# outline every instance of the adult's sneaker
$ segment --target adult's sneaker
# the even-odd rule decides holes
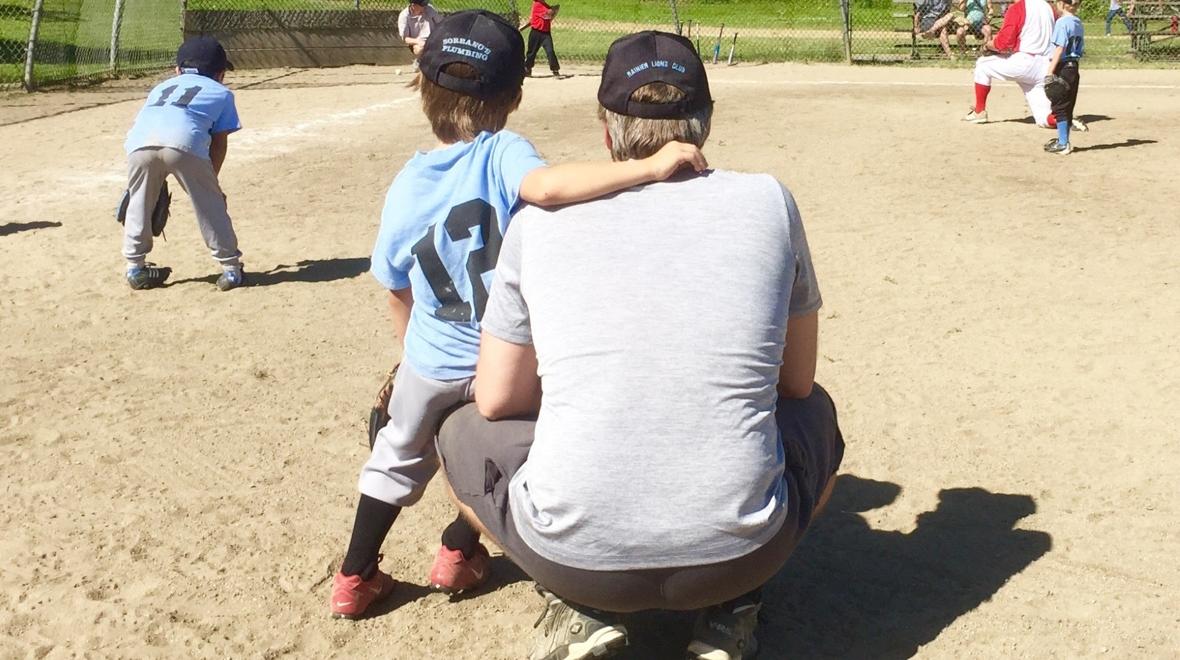
[[[467,559],[460,550],[448,548],[441,544],[429,575],[429,581],[432,589],[450,594],[473,590],[483,585],[487,580],[490,573],[490,556],[484,544],[477,544],[473,556]]]
[[[390,575],[379,570],[375,562],[370,568],[372,575],[367,581],[360,575],[347,576],[339,571],[334,577],[330,600],[330,610],[332,618],[355,620],[363,617],[370,606],[388,597],[394,589],[395,581]]]
[[[545,611],[533,626],[541,630],[529,655],[529,660],[581,660],[587,658],[607,658],[627,645],[627,631],[622,625],[609,622],[606,614],[585,608],[574,608],[558,597],[538,585],[535,589],[546,599]]]
[[[1070,143],[1061,144],[1061,143],[1055,141],[1053,144],[1045,146],[1045,151],[1052,154],[1065,155],[1069,155],[1072,151],[1072,147]]]
[[[987,110],[976,112],[973,108],[967,115],[962,118],[963,121],[976,124],[982,124],[987,123],[988,119]]]
[[[126,273],[126,278],[129,285],[133,290],[141,290],[154,288],[163,285],[172,272],[171,268],[158,266],[151,263],[147,263],[141,266],[136,266],[128,269]]]
[[[758,646],[755,631],[757,627],[760,604],[747,602],[733,606],[715,606],[707,609],[699,615],[695,625],[693,640],[688,647],[686,657],[691,660],[748,660],[756,655]]]
[[[240,266],[224,270],[222,274],[215,283],[220,291],[228,291],[241,286],[245,283],[245,276],[244,272]]]

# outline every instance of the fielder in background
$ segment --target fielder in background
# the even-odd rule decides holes
[[[772,176],[715,170],[703,176],[687,173],[581,204],[521,210],[505,236],[486,312],[475,386],[477,400],[447,417],[438,438],[448,482],[462,507],[537,584],[545,603],[531,660],[601,658],[627,644],[628,632],[615,613],[655,609],[700,610],[685,657],[700,660],[737,660],[754,656],[762,584],[778,573],[825,504],[844,451],[833,401],[814,381],[821,298],[800,214],[791,193]],[[674,139],[704,145],[710,133],[713,103],[704,66],[690,41],[673,33],[643,32],[618,39],[607,53],[598,96],[608,149],[618,163],[652,154]]]
[[[372,603],[389,595],[395,584],[392,577],[378,569],[380,548],[402,508],[416,503],[439,466],[434,437],[445,412],[471,398],[483,316],[492,274],[512,212],[523,202],[551,205],[574,203],[669,176],[687,164],[699,170],[707,166],[697,146],[675,143],[642,160],[547,166],[525,138],[504,129],[508,117],[520,105],[524,75],[524,41],[517,28],[489,11],[460,11],[441,20],[423,49],[417,81],[423,110],[439,143],[433,151],[415,154],[397,176],[387,195],[372,259],[372,274],[386,289],[394,327],[403,344],[403,360],[395,378],[388,407],[389,422],[381,429],[359,479],[360,498],[347,554],[333,582],[329,609],[334,617],[353,619],[363,616]],[[446,593],[476,589],[487,580],[490,569],[488,552],[467,520],[459,517],[445,529],[429,578],[431,586]]]
[[[1059,79],[1046,87],[1047,91],[1052,91],[1051,100],[1058,136],[1045,145],[1045,150],[1050,153],[1065,155],[1071,153],[1070,133],[1080,80],[1079,64],[1084,52],[1084,27],[1077,13],[1081,0],[1058,0],[1057,6],[1062,14],[1055,24],[1052,41],[1054,47],[1048,70]]]
[[[526,75],[531,77],[538,51],[543,48],[546,54],[547,60],[554,77],[560,77],[560,65],[554,47],[551,31],[553,22],[559,10],[560,5],[550,5],[542,0],[533,0],[529,24],[531,28],[525,61]]]
[[[425,43],[433,28],[440,19],[438,12],[429,4],[429,0],[409,0],[408,6],[399,12],[398,21],[399,36],[410,49],[415,59],[415,65],[420,56]]]
[[[127,262],[126,278],[132,289],[148,289],[162,285],[172,272],[170,268],[157,266],[145,261],[153,245],[150,217],[166,177],[172,174],[190,196],[202,236],[222,270],[216,286],[225,292],[245,282],[238,243],[218,177],[227,154],[229,134],[241,128],[233,94],[223,83],[225,72],[234,68],[221,44],[211,37],[196,37],[184,42],[178,50],[176,76],[161,83],[152,90],[127,136],[125,144],[129,168],[128,201],[124,225],[123,254]]]
[[[979,125],[988,121],[986,104],[993,80],[1006,80],[1016,82],[1023,92],[1036,124],[1043,127],[1052,127],[1056,125],[1050,113],[1050,104],[1044,90],[1043,82],[1048,69],[1048,58],[1054,22],[1054,11],[1045,0],[1018,0],[1005,11],[1002,26],[996,35],[983,46],[994,53],[978,58],[974,70],[975,105],[962,120]]]

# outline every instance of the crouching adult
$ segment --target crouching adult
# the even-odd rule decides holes
[[[687,173],[587,203],[547,210],[528,208],[519,212],[500,246],[496,275],[482,320],[483,338],[476,379],[476,401],[449,416],[439,434],[439,448],[446,476],[461,509],[535,581],[546,605],[532,659],[600,656],[625,645],[627,632],[616,614],[650,609],[701,610],[688,657],[737,659],[753,654],[761,587],[782,567],[826,500],[844,451],[833,403],[825,391],[814,384],[820,295],[798,210],[791,194],[771,176],[714,170],[703,176]],[[644,32],[617,40],[608,52],[598,98],[608,146],[615,160],[643,158],[675,139],[704,146],[714,106],[703,64],[687,39],[668,33]]]

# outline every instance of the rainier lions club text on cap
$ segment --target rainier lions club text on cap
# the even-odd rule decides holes
[[[666,60],[654,60],[639,65],[627,71],[625,75],[629,78],[637,74],[650,68],[669,68],[679,73],[686,73],[686,67],[679,63]]]
[[[457,37],[451,37],[443,40],[442,52],[454,54],[474,59],[485,61],[489,59],[492,50],[484,44],[467,38]]]

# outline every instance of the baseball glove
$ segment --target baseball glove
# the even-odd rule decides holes
[[[166,179],[162,184],[161,190],[151,214],[151,227],[153,236],[162,236],[170,214],[170,206],[172,197],[167,184]],[[125,190],[116,211],[116,219],[120,224],[124,224],[130,200],[130,190]]]
[[[1049,74],[1044,78],[1044,87],[1045,93],[1049,100],[1054,104],[1059,103],[1065,100],[1069,93],[1070,87],[1067,81],[1057,75]]]
[[[373,449],[379,431],[391,421],[388,409],[393,387],[399,365],[394,366],[385,378],[370,412],[368,424],[368,438],[370,450]]]

